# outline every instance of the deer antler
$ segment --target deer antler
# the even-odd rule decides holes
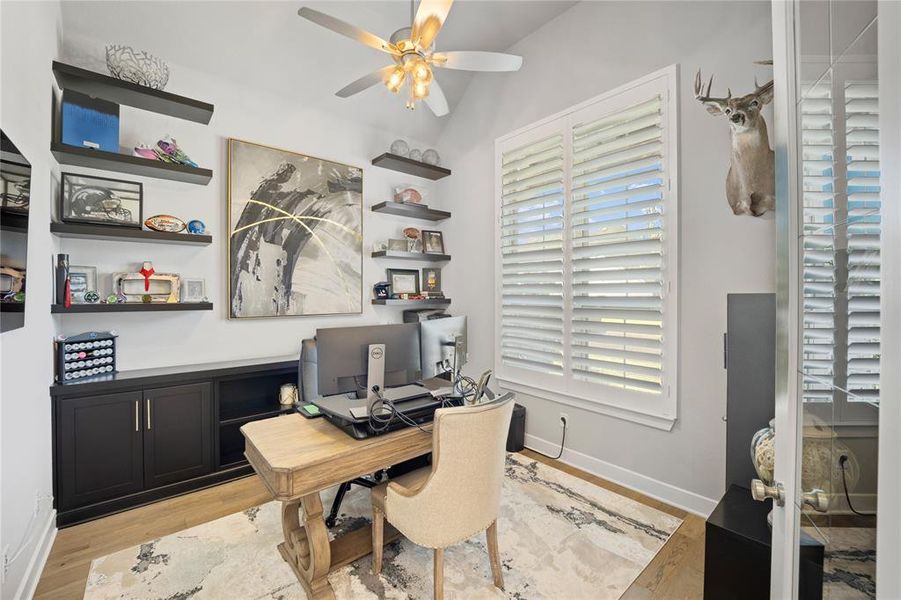
[[[694,89],[696,99],[706,105],[709,113],[716,115],[721,113],[723,108],[731,97],[731,90],[729,90],[727,98],[715,98],[710,96],[713,79],[713,74],[708,80],[706,92],[704,89],[700,68],[696,75]]]

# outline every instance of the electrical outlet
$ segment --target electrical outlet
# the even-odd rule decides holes
[[[566,413],[560,413],[560,426],[563,427],[567,425],[568,423],[568,414]]]

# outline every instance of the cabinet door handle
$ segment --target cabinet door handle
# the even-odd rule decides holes
[[[152,429],[151,410],[151,405],[152,399],[148,398],[146,405],[146,409],[147,429],[148,431]]]
[[[135,400],[135,431],[138,432],[140,431],[139,422],[140,409],[139,406],[139,400]]]

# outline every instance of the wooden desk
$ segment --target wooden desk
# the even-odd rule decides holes
[[[282,520],[285,539],[278,547],[283,558],[292,568],[311,599],[334,599],[334,593],[327,579],[328,573],[371,552],[371,529],[363,528],[329,542],[323,515],[320,491],[432,451],[432,435],[415,428],[408,428],[364,440],[355,440],[322,418],[308,420],[297,413],[245,424],[241,429],[246,441],[245,456],[275,498],[282,502]],[[400,533],[386,526],[385,544],[398,538]],[[302,525],[299,515],[300,510],[303,514]]]

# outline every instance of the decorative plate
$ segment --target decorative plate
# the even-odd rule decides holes
[[[161,232],[165,232],[178,233],[185,230],[186,224],[180,219],[174,216],[162,214],[151,216],[145,220],[144,225],[150,229]]]

